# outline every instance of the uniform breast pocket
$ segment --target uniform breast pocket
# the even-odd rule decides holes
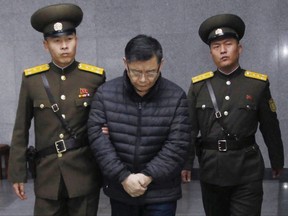
[[[245,102],[247,103],[240,103],[236,115],[238,115],[239,118],[237,118],[238,120],[239,127],[245,128],[244,127],[248,128],[247,127],[247,124],[251,126],[249,127],[254,127],[256,122],[258,122],[257,118],[258,118],[257,108],[256,104],[249,102]]]
[[[198,99],[196,103],[196,107],[197,109],[201,109],[203,110],[212,108],[213,110],[213,105],[211,100],[209,99],[211,98],[206,98],[208,99]]]
[[[75,98],[76,107],[80,109],[83,109],[90,108],[92,98],[77,98],[76,100]]]
[[[214,112],[215,113],[213,105],[211,101],[207,100],[198,100],[196,104],[197,118],[198,119],[201,131],[203,131],[203,132],[209,129],[210,127],[209,123],[209,119],[211,119],[211,116],[214,116]]]
[[[212,112],[214,112],[214,108],[212,102],[207,100],[199,100],[198,102],[197,100],[196,107],[197,112],[198,116],[200,114],[210,113],[209,114]]]
[[[51,105],[49,101],[50,100],[35,100],[33,104],[35,112],[36,111],[43,111],[48,109],[49,110],[51,109]]]
[[[47,100],[34,100],[33,104],[34,108],[35,125],[36,124],[40,124],[43,126],[47,126],[51,124],[51,120],[50,116],[53,115],[54,115],[51,108],[50,102]]]
[[[255,103],[251,102],[241,102],[239,105],[239,109],[240,109],[244,111],[250,111],[252,112],[257,110],[257,107]]]

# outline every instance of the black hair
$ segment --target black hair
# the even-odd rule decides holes
[[[155,55],[157,58],[158,65],[161,61],[163,57],[163,53],[161,44],[155,38],[146,35],[140,34],[130,40],[127,44],[125,48],[125,57],[127,62],[140,61],[146,61],[150,59]]]

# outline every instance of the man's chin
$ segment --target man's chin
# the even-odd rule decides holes
[[[141,89],[135,88],[136,92],[140,95],[142,96],[148,93],[149,90],[145,89]]]
[[[71,58],[65,58],[67,59],[62,59],[61,62],[61,64],[66,65],[72,64],[71,63],[75,60]]]

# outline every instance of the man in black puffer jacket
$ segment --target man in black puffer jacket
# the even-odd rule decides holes
[[[102,171],[104,179],[103,189],[106,195],[110,197],[112,216],[118,216],[157,215],[170,216],[175,215],[177,201],[181,196],[181,171],[188,151],[190,140],[190,125],[187,104],[186,94],[179,86],[161,76],[161,68],[163,64],[162,47],[156,39],[145,35],[139,35],[129,41],[125,49],[124,65],[126,69],[123,76],[112,80],[101,86],[97,91],[92,102],[88,125],[88,131],[91,149]],[[109,136],[105,135],[101,130],[106,124],[109,131]]]

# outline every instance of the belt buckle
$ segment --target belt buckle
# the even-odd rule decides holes
[[[222,152],[226,152],[227,150],[227,140],[218,140],[218,151]]]
[[[67,149],[66,148],[65,142],[62,138],[61,140],[56,141],[54,144],[57,152],[58,158],[61,157],[62,157],[62,153],[66,152]]]

